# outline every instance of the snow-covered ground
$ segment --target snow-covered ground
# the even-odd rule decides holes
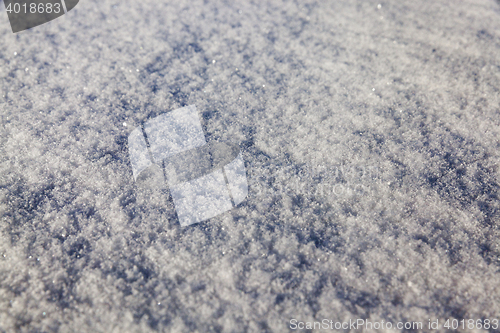
[[[290,1],[179,1],[81,0],[76,8],[57,20],[18,34],[12,34],[3,3],[0,24],[0,332],[285,332],[293,329],[292,318],[298,322],[368,320],[375,322],[424,322],[439,319],[440,330],[447,319],[500,319],[500,152],[500,2],[491,0],[458,1],[338,1],[316,0]],[[126,143],[129,134],[146,120],[186,105],[197,105],[207,141],[238,141],[245,161],[249,188],[247,200],[232,210],[202,223],[181,227],[169,192],[135,184]]]

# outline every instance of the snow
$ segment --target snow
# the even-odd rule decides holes
[[[499,164],[500,3],[492,0],[462,1],[268,1],[248,2],[86,0],[56,21],[13,35],[5,12],[0,13],[0,264],[0,332],[151,332],[289,332],[291,319],[306,322],[328,320],[415,321],[480,318],[500,318],[500,247]],[[196,105],[207,142],[239,142],[248,182],[248,196],[235,208],[201,223],[181,227],[170,192],[161,186],[135,182],[127,138],[138,127],[163,114],[190,105]]]

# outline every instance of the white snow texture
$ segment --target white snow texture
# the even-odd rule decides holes
[[[304,0],[221,1],[81,0],[77,7],[58,19],[14,35],[2,4],[0,18],[0,332],[289,332],[291,318],[305,323],[325,319],[341,322],[358,319],[398,322],[456,319],[500,319],[500,183],[498,167],[500,160],[500,2],[494,0],[350,1]],[[239,142],[248,180],[248,197],[236,207],[204,222],[181,228],[169,188],[135,183],[128,148],[128,135],[152,118],[187,105],[197,106],[206,141]]]

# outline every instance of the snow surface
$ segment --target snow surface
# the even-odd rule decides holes
[[[491,0],[458,1],[324,1],[179,1],[81,0],[77,7],[59,19],[16,35],[11,32],[3,4],[0,22],[0,332],[289,332],[291,318],[301,321],[365,319],[397,322],[455,318],[500,318],[500,184],[498,166],[500,159],[500,2]],[[126,140],[134,128],[161,114],[193,103],[200,112],[207,141],[239,141],[247,171],[249,195],[238,207],[206,222],[181,228],[168,190],[135,185]]]

